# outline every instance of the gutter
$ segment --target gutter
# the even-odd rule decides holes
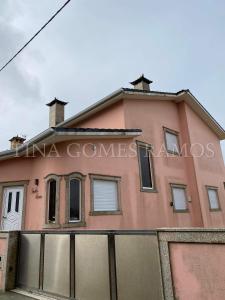
[[[89,137],[100,137],[98,138],[105,137],[128,137],[132,138],[138,136],[142,134],[142,130],[138,129],[132,129],[134,130],[127,129],[120,131],[117,129],[110,131],[103,131],[105,130],[97,131],[81,131],[83,130],[78,131],[72,128],[66,129],[68,128],[48,128],[48,129],[33,138],[17,148],[17,149],[2,151],[4,152],[0,152],[0,160],[8,159],[22,156],[24,154],[28,153],[32,146],[50,137],[53,138],[58,136]]]
[[[45,138],[46,138],[54,134],[54,129],[52,128],[48,128],[48,129],[39,134],[33,138],[17,148],[16,150],[8,150],[0,152],[0,159],[3,158],[7,158],[16,157],[14,156],[20,154],[28,150],[30,148],[28,147],[34,144],[39,142]]]

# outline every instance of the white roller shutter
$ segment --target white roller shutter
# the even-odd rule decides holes
[[[177,135],[167,131],[166,134],[166,139],[167,149],[170,151],[175,152],[179,152],[179,148],[178,139]]]
[[[219,204],[217,190],[215,189],[210,189],[209,187],[208,192],[210,204],[210,208],[213,209],[219,209]]]
[[[95,179],[94,181],[93,179],[93,187],[94,207],[94,211],[114,211],[118,210],[118,199],[117,186],[117,182],[113,181],[105,180],[99,180]]]
[[[174,206],[175,210],[186,210],[187,208],[187,203],[185,189],[183,188],[177,187],[173,187],[173,196]]]

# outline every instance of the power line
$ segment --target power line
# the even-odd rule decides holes
[[[5,69],[7,65],[15,59],[28,45],[46,26],[58,15],[71,0],[67,0],[64,4],[50,19],[36,32],[22,48],[20,48],[20,50],[7,62],[6,62],[0,70],[0,72],[4,70],[2,69]]]

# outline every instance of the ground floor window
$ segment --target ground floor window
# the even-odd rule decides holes
[[[90,176],[91,180],[91,213],[94,214],[113,214],[120,213],[121,209],[120,208],[120,177],[115,177],[99,175],[92,175]]]
[[[80,219],[80,202],[81,198],[80,197],[81,187],[81,183],[80,179],[74,178],[70,180],[69,197],[69,220],[72,221],[79,221]]]
[[[80,173],[76,172],[65,176],[66,184],[66,218],[65,227],[69,224],[76,226],[80,226],[85,223],[84,222],[84,190],[84,184],[85,176]]]
[[[59,220],[59,202],[60,182],[60,176],[54,175],[50,175],[45,178],[46,180],[46,224],[58,224]]]
[[[55,179],[51,179],[48,184],[49,194],[48,202],[49,202],[48,216],[48,220],[51,222],[55,222],[56,216],[56,192],[57,184]]]

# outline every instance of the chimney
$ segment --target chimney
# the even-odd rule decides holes
[[[11,143],[11,150],[15,149],[21,145],[23,144],[26,139],[18,136],[18,135],[14,137],[9,140]]]
[[[55,98],[54,100],[47,104],[46,105],[50,107],[49,112],[49,127],[55,127],[60,123],[64,121],[64,106],[68,103],[63,101],[62,101]]]
[[[134,89],[149,91],[150,91],[150,85],[153,81],[150,80],[145,77],[143,73],[139,78],[132,82],[130,82],[134,87]]]

